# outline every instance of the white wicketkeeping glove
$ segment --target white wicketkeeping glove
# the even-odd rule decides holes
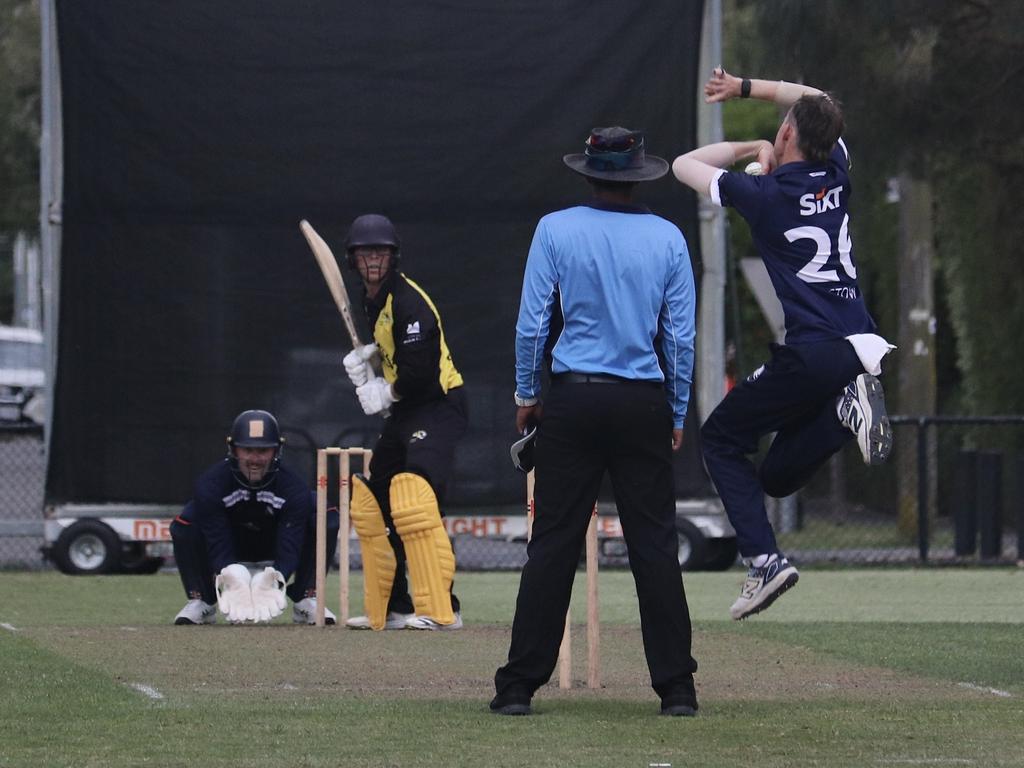
[[[268,622],[281,614],[286,606],[285,589],[285,581],[281,572],[271,567],[266,567],[263,571],[253,576],[251,582],[251,593],[254,612],[253,621],[258,622]]]
[[[384,379],[380,377],[374,377],[364,384],[356,388],[356,393],[364,412],[368,415],[373,415],[387,410],[395,401],[390,384]]]
[[[215,585],[218,598],[218,606],[227,620],[232,623],[241,623],[255,618],[250,585],[251,575],[245,566],[236,563],[227,566],[216,576]]]
[[[357,387],[367,383],[372,374],[370,363],[371,359],[377,354],[378,348],[376,344],[368,344],[354,349],[343,358],[343,364],[347,374],[353,385]]]

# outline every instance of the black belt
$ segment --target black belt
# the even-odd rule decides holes
[[[629,379],[609,374],[567,372],[552,375],[552,381],[556,383],[581,384],[635,384],[661,386],[663,382],[657,381],[641,380]]]

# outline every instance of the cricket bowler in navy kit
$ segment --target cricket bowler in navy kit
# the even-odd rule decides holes
[[[850,157],[841,136],[844,124],[841,106],[829,95],[813,87],[786,82],[738,78],[717,67],[704,89],[708,103],[748,97],[771,101],[788,110],[773,141],[722,142],[698,148],[675,159],[672,170],[678,180],[723,206],[733,206],[747,222],[785,314],[786,344],[772,344],[770,360],[732,390],[705,421],[700,434],[706,465],[737,535],[740,554],[750,567],[740,595],[729,611],[733,619],[740,620],[765,609],[798,581],[799,573],[779,549],[765,509],[764,494],[782,498],[800,489],[829,457],[855,437],[866,464],[881,464],[891,451],[892,437],[879,380],[881,359],[892,347],[876,332],[859,287],[850,231]],[[748,459],[762,436],[777,433],[759,469]],[[741,160],[754,160],[745,172],[730,172],[723,169]]]
[[[538,223],[526,264],[516,335],[516,425],[520,434],[535,422],[535,518],[520,585],[507,663],[497,670],[491,710],[500,715],[531,715],[533,694],[549,680],[555,666],[580,553],[604,473],[610,476],[638,596],[643,642],[651,683],[665,716],[693,716],[698,710],[693,675],[698,666],[691,654],[692,628],[678,562],[672,453],[681,447],[691,384],[695,334],[693,277],[686,242],[677,226],[632,199],[638,183],[656,180],[668,172],[668,162],[647,153],[644,133],[619,127],[593,128],[582,153],[566,155],[562,161],[589,182],[593,196],[586,203],[548,214]],[[561,307],[564,325],[552,350],[551,385],[542,409],[540,384],[543,356],[555,303]]]
[[[286,606],[286,596],[293,601],[293,622],[313,625],[315,621],[315,509],[311,488],[281,461],[283,441],[276,418],[265,410],[247,410],[236,416],[228,438],[228,455],[197,479],[193,498],[170,526],[175,558],[188,602],[175,618],[175,625],[214,624],[218,605],[230,623],[266,622],[281,614]],[[339,526],[338,512],[333,509],[328,516],[328,562],[332,559]],[[247,563],[271,562],[252,576]],[[326,623],[335,624],[335,615],[326,610]],[[285,586],[294,573],[294,582]]]
[[[394,224],[384,215],[366,214],[353,220],[345,242],[348,265],[359,274],[365,291],[363,303],[375,341],[346,354],[343,363],[366,415],[384,414],[381,434],[373,450],[369,480],[355,474],[352,479],[351,517],[360,542],[364,571],[364,616],[351,617],[345,624],[352,629],[406,629],[450,631],[462,628],[460,605],[452,590],[455,568],[454,553],[442,520],[440,507],[451,474],[456,444],[466,431],[467,419],[462,376],[454,365],[436,307],[423,289],[399,270],[400,241]],[[413,589],[411,599],[406,571],[407,563]],[[373,371],[379,360],[382,376]]]

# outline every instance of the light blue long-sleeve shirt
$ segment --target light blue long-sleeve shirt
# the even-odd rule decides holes
[[[539,396],[543,355],[555,300],[560,302],[565,326],[553,349],[552,373],[602,373],[635,380],[664,381],[676,428],[683,428],[692,380],[695,328],[695,301],[693,277],[686,242],[677,226],[639,206],[619,207],[596,202],[551,213],[539,221],[528,256],[516,330],[516,393],[524,399]],[[655,346],[656,337],[660,344],[661,364]]]

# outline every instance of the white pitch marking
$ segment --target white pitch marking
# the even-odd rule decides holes
[[[952,765],[973,764],[974,760],[959,758],[926,758],[922,759],[906,758],[900,758],[886,759],[882,758],[875,762],[886,764],[934,765]]]
[[[163,694],[153,687],[149,685],[138,683],[133,683],[129,686],[153,700],[161,700],[165,698]]]
[[[1012,698],[1013,694],[1009,692],[993,688],[981,686],[971,683],[963,682],[958,684],[958,686],[964,688],[992,694],[1004,698]]]
[[[8,631],[13,632],[18,632],[22,630],[10,624],[5,622],[6,623],[0,623],[0,627]]]

